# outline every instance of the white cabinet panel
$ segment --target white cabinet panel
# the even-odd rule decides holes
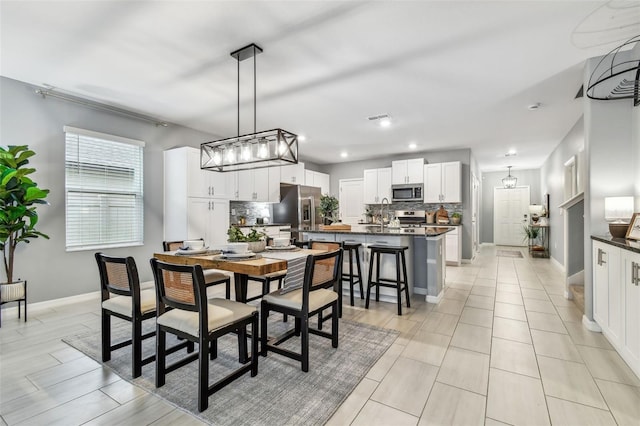
[[[321,190],[321,194],[330,194],[330,175],[328,174],[310,170],[305,170],[305,185],[308,186],[319,187]]]
[[[397,160],[392,162],[392,184],[402,184],[423,183],[423,173],[424,159],[420,158],[419,159]]]
[[[280,202],[280,192],[279,188],[280,182],[280,170],[276,167],[270,167],[248,170],[244,170],[236,172],[236,188],[234,192],[238,197],[232,197],[234,200],[264,202]]]
[[[624,356],[630,363],[640,367],[640,265],[640,254],[631,252],[626,250],[621,250],[621,258],[622,274],[621,279],[624,303],[624,318],[623,347]]]
[[[391,202],[391,192],[392,172],[392,168],[382,168],[378,169],[372,169],[364,170],[364,187],[363,202],[366,204],[378,204],[382,202],[383,198],[387,198]]]
[[[445,235],[445,260],[447,264],[454,264],[460,267],[461,261],[461,235],[459,227],[454,227],[454,230],[449,232]]]
[[[301,185],[305,184],[305,174],[304,163],[299,162],[298,164],[289,165],[280,167],[280,182]]]
[[[187,159],[184,171],[188,177],[188,196],[193,197],[204,197],[229,198],[227,182],[227,173],[206,170],[202,170],[200,166],[200,150],[195,148],[187,147],[170,150],[173,151],[186,150],[187,155]],[[180,161],[180,157],[175,157],[171,161]]]
[[[207,246],[220,244],[224,244],[227,240],[227,231],[229,227],[229,200],[194,198],[190,197],[188,201],[187,234],[187,239],[194,239],[203,238]]]
[[[609,255],[611,250],[618,250],[608,245],[595,241],[593,243],[593,257],[594,307],[594,318],[599,325],[604,329],[608,328],[609,324],[609,303],[608,299],[609,289]]]
[[[461,162],[448,162],[446,163],[437,163],[424,165],[424,203],[462,203],[461,184]]]

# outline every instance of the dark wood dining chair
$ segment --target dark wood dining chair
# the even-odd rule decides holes
[[[330,251],[334,251],[342,248],[342,242],[324,241],[318,241],[308,240],[308,247],[309,249]],[[340,276],[338,280],[338,294],[339,300],[338,315],[341,319],[342,315],[342,263],[340,266],[341,270],[340,272]],[[321,330],[323,326],[323,323],[331,318],[331,315],[325,317],[321,311],[318,315],[318,329]]]
[[[277,290],[263,297],[261,303],[261,354],[265,357],[271,351],[301,362],[301,369],[305,372],[309,372],[309,333],[332,339],[332,347],[338,348],[338,317],[337,313],[339,300],[337,292],[342,260],[342,248],[337,250],[317,255],[307,256],[302,287],[292,291],[284,292]],[[268,340],[267,320],[271,310],[295,317],[295,325],[293,329],[281,336]],[[330,333],[309,327],[309,318],[331,307],[332,328]],[[298,353],[278,346],[283,342],[297,335],[301,335],[301,351]]]
[[[94,253],[98,266],[101,285],[101,324],[102,362],[110,361],[112,351],[131,345],[132,359],[132,375],[134,379],[142,374],[142,366],[155,361],[155,354],[142,359],[142,346],[143,340],[155,336],[155,330],[142,335],[142,325],[143,321],[154,318],[156,314],[156,298],[155,289],[141,289],[135,260],[131,257],[120,257],[108,256],[101,253]],[[130,339],[111,345],[111,316],[131,322],[132,330]],[[187,346],[189,351],[193,351],[193,343],[184,342],[170,349],[172,353]]]
[[[216,285],[221,284],[225,284],[225,298],[230,300],[231,296],[231,285],[230,276],[216,269],[203,269],[204,278],[207,287]],[[164,251],[175,251],[179,249],[183,245],[183,241],[163,241],[163,247]]]
[[[167,374],[197,359],[198,363],[198,411],[204,411],[208,406],[208,397],[248,372],[254,377],[258,372],[258,312],[255,307],[242,303],[220,298],[207,299],[204,277],[201,265],[178,265],[166,263],[153,258],[151,264],[156,284],[158,311],[156,323],[156,388],[165,384]],[[245,364],[210,386],[209,381],[209,361],[217,358],[217,338],[229,333],[236,333],[238,337],[239,362]],[[166,333],[173,334],[190,342],[198,344],[198,353],[187,356],[169,365],[166,362]],[[250,361],[246,360],[247,340],[247,328],[251,324],[252,346]]]

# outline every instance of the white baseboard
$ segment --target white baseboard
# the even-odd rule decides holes
[[[464,257],[461,261],[461,263],[467,264],[471,264],[473,261],[473,259],[464,259]]]
[[[429,303],[437,304],[441,301],[443,297],[444,291],[442,291],[437,295],[439,296],[435,296],[427,295],[425,300]]]
[[[428,294],[428,290],[425,288],[413,287],[413,293],[416,294],[422,295],[426,295]]]
[[[550,256],[551,263],[558,268],[558,269],[564,273],[565,271],[565,267],[557,261],[554,257]]]
[[[572,275],[567,277],[566,280],[567,285],[577,284],[580,285],[584,285],[584,270],[582,270]]]
[[[28,309],[39,309],[54,308],[66,305],[73,303],[95,300],[98,302],[100,301],[100,291],[96,291],[94,292],[86,293],[72,296],[44,301],[32,303],[28,303]],[[17,304],[9,308],[3,309],[3,312],[9,313],[13,311],[17,312],[18,306]]]
[[[602,331],[601,327],[597,324],[597,322],[590,320],[585,316],[587,315],[583,315],[582,320],[582,324],[589,330],[595,332],[602,332]]]

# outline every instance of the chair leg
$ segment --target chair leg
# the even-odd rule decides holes
[[[132,377],[135,378],[141,376],[142,372],[142,327],[141,320],[133,318],[132,322]]]
[[[376,301],[379,302],[380,290],[380,273],[381,253],[377,253],[376,260]]]
[[[355,255],[357,264],[358,278],[359,282],[360,294],[360,299],[364,299],[363,279],[362,277],[360,261],[359,256],[359,249],[356,249]]]
[[[350,306],[354,306],[354,291],[353,287],[354,285],[353,264],[353,255],[352,250],[349,250],[349,276],[350,298]]]
[[[258,371],[258,315],[256,311],[252,318],[251,330],[252,334],[251,365],[251,376],[254,377],[257,375]]]
[[[408,279],[406,265],[406,261],[404,252],[405,251],[401,252],[402,264],[403,273],[404,277],[405,291],[407,306],[407,308],[410,308],[410,297],[408,287],[409,289],[408,283]]]
[[[301,322],[300,318],[295,318],[294,323],[295,321],[294,330],[296,336],[300,336],[301,330]]]
[[[210,345],[209,356],[210,360],[214,360],[217,359],[217,352],[218,350],[217,339],[214,339],[210,341]]]
[[[308,318],[304,318],[301,322],[301,352],[302,372],[309,372],[309,322]],[[333,311],[333,318],[337,318],[337,311]]]
[[[225,298],[228,300],[232,299],[231,298],[231,289],[230,278],[227,278],[226,282],[225,280]]]
[[[402,285],[401,281],[400,260],[400,255],[397,251],[395,255],[396,267],[396,281],[397,285],[396,289],[397,295],[398,315],[401,316],[402,314]]]
[[[247,342],[247,338],[246,327],[238,329],[237,335],[238,339],[239,357],[239,363],[245,364],[249,361],[248,355]]]
[[[24,305],[24,322],[27,322],[27,301],[26,296],[25,294]]]
[[[332,347],[337,349],[338,345],[338,323],[339,325],[337,314],[336,316],[336,311],[337,305],[336,307],[335,303],[332,309]]]
[[[166,344],[166,333],[161,330],[159,326],[156,326],[156,377],[155,382],[156,388],[163,386],[165,384],[166,374],[165,368],[166,360],[165,346]]]
[[[111,327],[110,315],[102,311],[102,316],[101,320],[102,324],[101,326],[102,330],[102,361],[105,362],[110,360],[111,356],[111,348],[110,335]]]
[[[267,319],[269,315],[269,311],[268,304],[264,301],[262,301],[260,310],[261,314],[260,319],[260,325],[261,355],[267,357]]]
[[[324,321],[323,318],[323,311],[320,311],[318,314],[318,330],[322,330],[322,325]]]
[[[366,296],[365,307],[367,310],[369,308],[370,296],[372,284],[372,280],[373,266],[374,265],[370,264],[368,277],[367,288]]]
[[[21,316],[21,302],[20,300],[16,301],[18,302],[18,318],[22,317]]]
[[[200,413],[208,408],[208,395],[209,373],[209,356],[208,352],[209,346],[205,338],[201,336],[199,343],[199,355],[198,359],[199,363],[198,386],[198,409]]]

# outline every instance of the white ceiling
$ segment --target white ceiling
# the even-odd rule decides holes
[[[236,135],[237,63],[228,53],[255,41],[265,52],[257,57],[257,131],[279,127],[308,137],[300,146],[301,156],[320,164],[359,160],[407,152],[409,142],[416,142],[419,151],[471,148],[482,171],[539,167],[582,115],[582,99],[573,99],[581,86],[584,60],[605,53],[640,31],[640,1],[486,1],[344,2],[314,1],[281,2],[269,1],[88,1],[60,2],[2,1],[0,5],[1,42],[0,75],[38,85],[49,84],[60,90],[225,137]],[[245,61],[240,64],[241,110],[241,133],[253,132],[253,62]],[[390,113],[394,125],[382,130],[366,117]],[[526,106],[538,102],[543,106],[532,113]],[[517,157],[503,157],[510,148],[518,151]],[[341,150],[349,153],[347,160],[340,157]]]

